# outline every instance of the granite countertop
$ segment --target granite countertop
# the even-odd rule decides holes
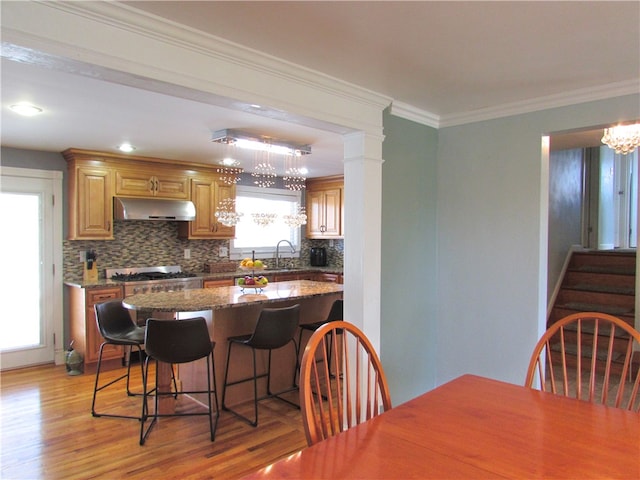
[[[275,274],[309,272],[322,273],[343,274],[343,269],[326,266],[324,267],[308,267],[277,269],[271,269],[256,271],[268,277]],[[110,280],[112,279],[100,278],[94,282],[88,282],[81,278],[69,278],[64,281],[65,285],[82,288],[86,288],[110,286],[120,286],[126,282]],[[252,271],[238,269],[239,270],[228,272],[209,273],[203,272],[196,272],[196,276],[204,280],[211,279],[218,279],[244,277]]]
[[[236,286],[231,286],[171,292],[162,292],[132,295],[123,299],[123,304],[128,308],[136,310],[149,310],[169,312],[182,312],[208,310],[239,307],[250,304],[270,303],[285,300],[292,300],[326,295],[343,292],[343,285],[330,282],[319,282],[304,280],[280,282],[271,283],[260,289]]]

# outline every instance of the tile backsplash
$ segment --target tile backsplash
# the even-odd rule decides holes
[[[79,252],[94,250],[97,255],[97,262],[100,278],[104,278],[106,268],[140,267],[162,265],[181,265],[183,271],[202,272],[204,263],[228,262],[230,258],[219,256],[219,247],[229,247],[229,240],[188,240],[178,238],[178,222],[130,221],[117,221],[113,223],[115,240],[105,241],[73,241],[65,240],[63,244],[64,266],[64,279],[81,278],[83,265],[79,259]],[[343,268],[344,240],[334,240],[331,247],[328,240],[310,240],[303,238],[300,258],[280,260],[287,268],[309,267],[309,248],[316,246],[324,246],[327,250],[328,265],[333,268]],[[184,259],[184,249],[190,249],[190,259]]]

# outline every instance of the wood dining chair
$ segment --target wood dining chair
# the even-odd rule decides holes
[[[640,333],[622,320],[611,315],[594,312],[584,312],[570,315],[561,319],[550,326],[537,343],[530,360],[525,382],[525,386],[533,388],[537,385],[539,389],[556,394],[638,412],[640,408]]]
[[[332,321],[320,327],[313,333],[306,346],[302,361],[300,377],[300,402],[305,433],[308,445],[312,445],[372,418],[392,407],[388,384],[380,361],[372,345],[364,333],[353,324],[342,321]],[[334,359],[329,363],[328,352],[333,352]]]

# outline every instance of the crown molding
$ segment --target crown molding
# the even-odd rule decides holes
[[[386,108],[391,102],[390,98],[367,89],[313,70],[204,32],[136,9],[124,4],[112,2],[46,2],[47,6],[111,26],[156,39],[164,43],[212,57],[247,68],[299,83],[362,103],[372,105],[379,109]]]
[[[394,101],[391,105],[390,113],[395,116],[438,129],[440,125],[440,117],[436,115],[408,104],[401,102]]]
[[[453,126],[501,118],[521,114],[601,100],[640,93],[640,79],[631,80],[576,90],[523,101],[515,102],[473,111],[440,116],[440,127]]]

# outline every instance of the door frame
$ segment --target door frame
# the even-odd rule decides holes
[[[50,220],[51,224],[52,249],[51,256],[51,269],[52,275],[44,281],[50,283],[47,287],[50,291],[51,304],[44,310],[43,315],[51,315],[52,319],[54,350],[54,362],[57,366],[65,363],[63,311],[63,193],[63,172],[55,170],[45,170],[11,167],[2,167],[1,176],[33,178],[52,180],[53,206]]]

